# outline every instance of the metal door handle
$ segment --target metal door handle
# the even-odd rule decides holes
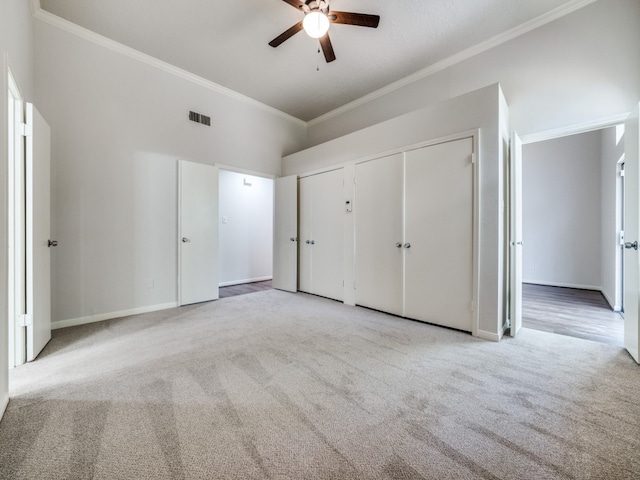
[[[408,249],[411,248],[411,244],[407,242],[407,243],[404,244],[404,248]]]
[[[633,243],[629,242],[626,242],[624,245],[626,249],[633,249],[637,251],[638,249],[638,241],[634,241]]]
[[[306,244],[310,244],[310,240],[306,240],[305,242]]]
[[[58,242],[54,240],[48,240],[48,247],[53,247],[58,246]]]
[[[402,243],[400,242],[396,242],[395,246],[398,248],[402,248]]]
[[[293,242],[297,241],[297,238],[295,237],[290,237],[290,241]]]
[[[190,241],[187,237],[182,237],[182,239],[181,239],[183,243],[186,243]]]

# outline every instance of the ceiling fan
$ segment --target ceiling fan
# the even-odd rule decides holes
[[[328,30],[331,23],[352,25],[377,28],[379,23],[380,17],[376,15],[346,12],[330,11],[329,0],[282,0],[295,8],[304,11],[305,17],[301,21],[297,23],[270,42],[269,45],[275,48],[303,29],[313,38],[318,38],[324,54],[327,63],[334,61],[336,57],[328,34]]]

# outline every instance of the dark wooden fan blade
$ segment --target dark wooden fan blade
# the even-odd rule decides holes
[[[300,0],[282,0],[284,1],[294,7],[294,8],[301,9],[304,4],[305,3]]]
[[[302,20],[296,24],[271,41],[269,45],[273,47],[277,47],[284,42],[303,29]]]
[[[337,59],[336,58],[328,33],[319,39],[325,58],[326,62],[329,63]]]
[[[346,12],[330,11],[329,18],[332,23],[345,24],[375,28],[377,28],[379,24],[380,18],[378,15],[363,14],[357,13]]]

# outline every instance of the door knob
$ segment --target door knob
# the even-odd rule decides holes
[[[311,245],[314,245],[315,243],[314,239],[313,241],[312,239],[310,242]]]
[[[306,240],[305,242],[306,244],[310,244],[312,242],[310,240]]]
[[[411,244],[407,242],[407,243],[404,244],[404,248],[408,249],[411,248]]]
[[[290,241],[293,242],[297,241],[297,238],[295,237],[290,237]]]
[[[189,242],[189,239],[186,237],[182,237],[182,239],[181,239],[183,243],[185,243]]]
[[[54,247],[58,245],[58,242],[54,240],[48,240],[48,247]]]
[[[398,248],[402,248],[402,243],[400,242],[396,242],[395,246]]]
[[[631,242],[625,242],[625,244],[624,245],[626,249],[633,249],[637,251],[638,249],[638,241],[634,241],[633,243]]]

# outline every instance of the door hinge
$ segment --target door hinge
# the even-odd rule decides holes
[[[32,136],[33,132],[33,130],[32,126],[25,123],[21,123],[20,126],[20,135],[27,137]]]
[[[18,327],[24,327],[31,326],[33,323],[33,319],[32,315],[28,314],[18,314],[17,316],[17,320],[16,322]]]
[[[625,170],[623,169],[622,168],[619,172],[620,177],[625,177]]]

